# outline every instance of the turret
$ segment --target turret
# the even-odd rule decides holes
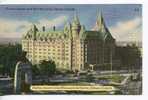
[[[77,15],[75,15],[72,22],[72,34],[73,38],[75,38],[79,36],[79,34],[81,27],[79,19]]]
[[[99,14],[97,14],[97,18],[96,27],[96,31],[99,31],[101,35],[103,40],[105,40],[107,38],[113,39],[113,38],[106,25],[103,17],[102,12]]]
[[[33,24],[31,28],[32,34],[32,39],[35,40],[36,38],[36,34],[38,30],[35,24]]]
[[[67,23],[66,25],[65,23],[64,29],[64,33],[67,34],[68,34],[69,38],[73,38],[72,37],[71,24],[72,23]]]
[[[42,29],[43,32],[45,32],[45,26],[43,26]]]
[[[81,28],[80,33],[80,37],[81,39],[85,39],[86,34],[85,33],[86,30],[84,25],[82,25]]]
[[[104,19],[102,13],[102,12],[99,14],[97,14],[97,30],[100,32],[104,32],[102,33],[108,32],[108,30],[105,24]]]

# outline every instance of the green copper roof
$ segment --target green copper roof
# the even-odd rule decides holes
[[[105,23],[102,13],[101,11],[98,15],[97,13],[97,25],[98,29],[97,32],[98,30],[103,40],[107,39],[108,38],[113,39],[113,38]]]
[[[81,39],[91,39],[89,38],[93,39],[96,38],[94,39],[99,39],[104,41],[109,40],[113,40],[114,39],[111,35],[110,33],[106,33],[102,33],[98,31],[85,31],[81,37],[83,38]],[[105,34],[105,36],[103,35]]]
[[[57,30],[55,31],[52,30],[48,31],[43,32],[45,31],[37,31],[36,34],[36,39],[41,39],[41,40],[45,39],[56,38],[71,38],[70,35],[71,34],[69,30],[67,29],[69,31],[64,31],[66,32]],[[112,37],[110,33],[104,33],[97,31],[86,31],[84,25],[83,27],[82,25],[81,30],[79,34],[81,39],[95,38],[99,39],[104,40],[107,38],[109,39],[110,38],[111,40]],[[28,31],[28,32],[25,37],[24,35],[23,38],[32,38],[33,36],[33,32],[32,31]]]
[[[84,33],[86,38],[96,38],[100,39],[101,37],[98,31],[85,31],[85,33]]]
[[[66,33],[65,35],[63,31],[59,31],[55,30],[57,31],[51,31],[43,32],[41,31],[37,32],[37,38],[59,38],[66,37]]]
[[[79,26],[80,30],[79,29],[78,34],[80,39],[95,38],[100,39],[104,41],[112,39],[112,40],[114,39],[106,26],[103,18],[102,13],[99,13],[101,14],[97,16],[97,23],[98,29],[94,31],[86,31],[85,27],[84,25],[80,25],[80,23],[79,19],[77,15],[75,15],[73,20],[72,23],[71,25],[71,23],[67,23],[64,28],[65,29],[61,31],[59,30],[50,30],[46,31],[48,30],[39,31],[37,27],[35,26],[37,25],[32,25],[32,26],[25,36],[23,36],[23,38],[30,39],[46,39],[57,38],[61,38],[66,39],[64,38],[69,38],[71,39],[73,35],[73,26],[74,28],[78,26]]]

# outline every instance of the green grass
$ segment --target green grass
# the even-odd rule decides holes
[[[86,86],[86,85],[90,85],[90,83],[87,83],[87,82],[65,82],[65,83],[57,83],[56,85],[80,85],[80,86]],[[55,84],[54,85],[55,85]]]
[[[113,76],[108,76],[96,78],[99,80],[108,80],[114,82],[121,83],[122,81],[125,77],[123,76],[115,75],[111,75]]]

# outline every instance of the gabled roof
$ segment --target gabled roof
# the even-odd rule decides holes
[[[104,33],[97,31],[85,31],[82,36],[82,39],[98,39],[104,41],[109,40],[113,40],[114,39],[111,35],[110,33]],[[104,36],[104,34],[105,34],[105,35]]]
[[[98,30],[101,36],[104,40],[108,38],[113,39],[114,39],[111,34],[106,25],[103,17],[102,12],[101,13],[97,15],[97,23],[96,21],[97,25],[97,32]]]
[[[101,13],[97,15],[97,22],[96,20],[97,29],[92,31],[87,31],[86,32],[85,27],[84,25],[80,25],[80,22],[78,17],[76,14],[73,19],[72,24],[70,23],[66,24],[64,28],[65,29],[61,31],[57,30],[43,31],[39,31],[37,27],[34,24],[31,28],[23,38],[27,38],[40,39],[57,38],[72,38],[72,27],[74,27],[78,25],[79,26],[80,26],[79,38],[80,37],[82,39],[95,38],[100,39],[104,41],[109,40],[114,40],[114,39],[106,26],[102,13]]]

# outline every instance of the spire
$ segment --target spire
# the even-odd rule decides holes
[[[85,33],[86,29],[85,31],[85,26],[83,24],[81,27],[80,33],[80,37],[81,39],[85,39],[86,35]]]
[[[108,30],[105,24],[104,19],[102,13],[101,11],[99,14],[97,12],[97,24],[96,22],[98,31],[103,32],[108,32]]]
[[[71,23],[67,22],[64,27],[64,33],[66,34],[71,38],[72,37],[71,30]]]
[[[34,23],[31,28],[34,33],[35,33],[39,30],[38,29]]]
[[[104,20],[102,12],[98,13],[98,10],[97,12],[97,19],[96,24],[93,29],[94,30],[100,32],[101,35],[103,40],[104,40],[108,37],[112,38],[113,40],[113,38],[106,25]]]
[[[38,29],[34,23],[31,28],[31,29],[33,33],[33,35],[32,33],[33,37],[32,35],[33,39],[36,39],[36,34],[38,30]]]
[[[85,26],[83,24],[81,27],[80,33],[83,34],[86,30],[85,31]]]
[[[75,14],[73,19],[71,28],[72,32],[72,37],[74,38],[79,36],[79,31],[80,33],[81,27],[80,22],[78,17],[77,14]]]
[[[72,24],[75,25],[80,25],[80,23],[77,12],[76,13],[74,16]]]

